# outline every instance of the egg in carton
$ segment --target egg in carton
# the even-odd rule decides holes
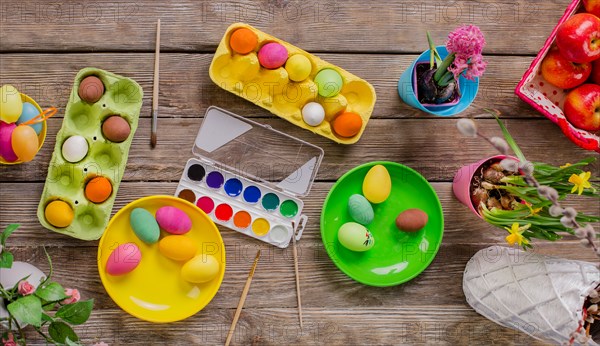
[[[375,104],[376,96],[373,86],[364,80],[295,46],[278,39],[244,23],[235,23],[228,28],[217,49],[209,70],[210,78],[220,87],[250,101],[259,106],[298,126],[342,144],[353,144],[359,140],[370,118]]]
[[[100,238],[109,220],[114,201],[126,164],[130,145],[137,127],[143,96],[142,88],[133,80],[96,68],[84,68],[77,74],[64,117],[63,124],[57,135],[55,147],[50,163],[46,181],[37,212],[40,223],[47,229],[83,240],[94,240]]]

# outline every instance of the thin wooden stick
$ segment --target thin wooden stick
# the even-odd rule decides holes
[[[157,23],[156,40],[155,51],[154,74],[153,89],[152,112],[151,137],[151,146],[153,149],[156,145],[157,137],[157,129],[158,107],[159,83],[159,76],[160,54],[160,40],[161,22],[159,18]]]
[[[242,294],[235,313],[234,318],[230,327],[225,344],[225,346],[229,345],[233,336],[235,328],[237,323],[247,296],[253,277],[255,271],[261,254],[260,249],[258,251],[248,277],[245,285],[243,289]]]
[[[302,308],[301,297],[300,282],[298,264],[298,259],[296,243],[296,229],[295,224],[296,223],[292,222],[293,234],[292,238],[293,242],[293,250],[294,264],[296,283],[298,310],[300,326],[301,330],[303,330],[303,321]]]

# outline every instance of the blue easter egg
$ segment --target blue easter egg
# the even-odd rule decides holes
[[[16,124],[20,124],[26,122],[39,115],[40,113],[36,107],[32,104],[28,102],[23,102],[23,105],[22,112]],[[35,131],[38,136],[42,130],[42,123],[35,123],[37,124],[30,125]]]

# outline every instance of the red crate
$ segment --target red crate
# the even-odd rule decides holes
[[[585,149],[600,152],[600,138],[597,134],[574,127],[566,118],[562,110],[565,98],[568,90],[557,88],[545,81],[541,74],[541,63],[548,52],[553,45],[558,27],[574,14],[578,12],[582,5],[581,0],[574,0],[569,6],[540,51],[518,84],[515,90],[516,95],[526,102],[533,106],[539,112],[558,125],[566,136],[577,145]]]

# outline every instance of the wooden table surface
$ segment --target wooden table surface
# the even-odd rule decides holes
[[[555,125],[514,96],[513,89],[570,2],[563,0],[529,2],[525,0],[432,2],[400,1],[376,3],[362,0],[296,1],[162,1],[50,2],[26,0],[0,4],[0,84],[12,84],[44,106],[58,106],[60,115],[50,120],[46,144],[32,163],[0,167],[0,228],[14,222],[23,225],[8,242],[18,260],[29,261],[47,271],[42,245],[53,256],[56,280],[81,291],[83,298],[95,298],[95,309],[89,323],[76,328],[85,343],[103,341],[111,345],[188,345],[223,344],[256,249],[264,251],[234,337],[235,344],[279,345],[302,344],[532,344],[536,341],[521,333],[498,326],[471,310],[462,293],[462,273],[468,259],[481,248],[504,243],[505,231],[493,228],[474,216],[452,196],[451,179],[459,167],[496,153],[482,141],[460,139],[455,128],[456,118],[436,118],[406,106],[395,90],[398,78],[418,54],[427,48],[425,30],[430,30],[434,40],[442,45],[448,32],[464,22],[479,25],[487,37],[485,54],[489,64],[475,103],[459,117],[475,117],[485,134],[500,135],[494,120],[482,113],[486,106],[501,110],[506,123],[530,160],[561,164],[595,154],[575,147]],[[141,84],[145,92],[139,125],[112,213],[141,196],[174,193],[206,107],[216,105],[244,115],[322,147],[326,153],[310,195],[304,200],[309,223],[299,244],[305,329],[298,328],[292,249],[281,250],[220,227],[227,250],[227,268],[221,289],[205,310],[182,322],[158,325],[141,321],[122,311],[107,295],[98,276],[96,265],[97,241],[80,241],[44,229],[37,220],[36,211],[64,109],[77,71],[90,65],[130,77]],[[347,170],[372,160],[390,160],[410,166],[424,175],[434,186],[444,207],[445,231],[440,251],[430,267],[414,280],[396,287],[376,288],[357,283],[338,270],[324,250],[318,228],[323,200],[334,182]],[[377,104],[362,139],[356,145],[342,146],[297,127],[214,85],[207,74],[214,50],[228,25],[241,20],[302,48],[369,81],[376,88]],[[162,19],[162,42],[158,146],[152,151],[149,144],[155,22]],[[576,238],[567,238],[559,243],[536,242],[536,252],[594,261],[591,251],[582,251]],[[600,204],[583,205],[580,209],[598,214]],[[42,342],[30,332],[31,341]]]

